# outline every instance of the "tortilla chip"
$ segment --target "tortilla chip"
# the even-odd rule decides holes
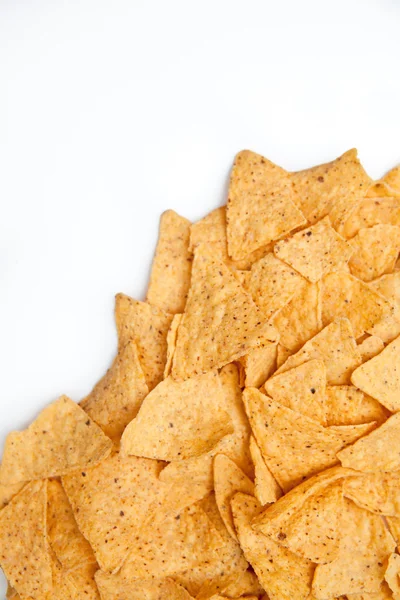
[[[245,287],[251,295],[254,301],[263,313],[267,319],[288,303],[296,293],[299,286],[304,280],[295,270],[277,258],[271,252],[262,259],[253,265],[247,279]]]
[[[333,385],[339,385],[349,383],[351,374],[357,366],[361,364],[361,359],[349,320],[344,318],[337,318],[334,322],[327,326],[313,338],[307,342],[297,353],[289,357],[285,363],[277,370],[276,374],[282,373],[312,359],[318,359],[324,361],[327,372],[327,383]]]
[[[0,510],[6,506],[11,501],[14,496],[16,496],[26,483],[27,482],[21,482],[14,484],[0,484]]]
[[[383,423],[389,415],[380,403],[353,386],[327,386],[326,391],[325,402],[327,426],[336,426],[357,425],[372,422]]]
[[[254,435],[266,463],[278,483],[285,493],[308,477],[337,463],[336,453],[344,446],[341,436],[323,427],[318,423],[272,400],[253,388],[247,388],[244,392],[244,401]]]
[[[380,224],[369,228],[360,229],[356,236],[351,241],[355,251],[349,262],[351,273],[357,277],[367,282],[371,281],[382,275],[393,271],[400,249],[400,227],[390,225]]]
[[[398,517],[386,517],[386,521],[392,536],[395,540],[397,545],[398,550],[400,546],[400,518]]]
[[[393,593],[394,600],[400,600],[400,554],[392,553],[389,558],[387,569],[385,573],[385,579]]]
[[[239,360],[244,370],[244,376],[243,387],[260,387],[268,378],[272,374],[276,367],[277,349],[277,344],[272,342],[266,342],[264,347],[251,350]]]
[[[247,559],[251,564],[262,586],[266,591],[271,600],[306,600],[311,590],[311,583],[315,566],[310,562],[292,553],[262,534],[252,529],[251,522],[260,512],[260,506],[255,498],[239,493],[232,500],[231,506],[235,525],[242,548]]]
[[[173,357],[175,352],[178,328],[181,322],[182,314],[176,314],[173,318],[170,328],[167,335],[167,356],[166,363],[164,371],[164,380],[170,375],[172,367]]]
[[[363,343],[358,344],[358,349],[361,355],[362,361],[363,363],[378,355],[384,348],[384,344],[380,337],[374,335],[370,335],[361,342]]]
[[[169,578],[156,580],[138,580],[134,582],[124,580],[120,573],[112,575],[99,570],[96,576],[96,580],[101,593],[102,600],[193,600],[192,596],[182,587]]]
[[[376,421],[368,423],[355,425],[349,425],[331,426],[326,429],[336,434],[341,439],[343,447],[347,446],[355,442],[369,433],[377,427]]]
[[[137,349],[134,342],[128,342],[126,346],[119,349],[118,354],[111,367],[106,374],[97,384],[89,395],[80,402],[81,407],[115,444],[119,444],[121,436],[125,428],[136,415],[148,391],[145,378],[140,363]]]
[[[237,539],[234,527],[230,504],[230,501],[236,492],[241,492],[253,495],[254,491],[254,484],[241,470],[236,464],[223,454],[218,454],[214,460],[214,480],[215,496],[218,508],[223,521],[227,529],[233,538]]]
[[[320,293],[320,284],[316,284],[310,283],[305,280],[299,284],[297,291],[291,300],[282,308],[277,313],[272,322],[276,328],[280,335],[280,342],[287,348],[292,351],[297,351],[302,345],[319,332],[322,328]]]
[[[333,273],[326,276],[322,283],[322,320],[324,327],[338,317],[347,317],[352,325],[354,337],[358,338],[386,316],[392,311],[392,307],[389,301],[373,290],[369,286],[350,274],[341,272],[343,273]]]
[[[325,393],[326,389],[326,370],[324,362],[320,360],[311,360],[285,372],[274,376],[266,382],[264,387],[268,395],[283,405],[304,415],[319,422],[322,425],[326,425]]]
[[[383,582],[379,591],[374,593],[349,594],[346,596],[347,600],[393,600],[393,596],[391,591],[389,587],[386,582]]]
[[[245,259],[247,255],[272,241],[283,237],[296,228],[306,223],[305,218],[296,205],[295,194],[287,172],[263,157],[250,151],[244,150],[236,155],[229,186],[229,196],[227,206],[227,234],[229,255],[235,260]]]
[[[30,483],[23,488],[0,513],[0,564],[11,586],[22,596],[30,596],[35,599],[46,598],[53,591],[52,562],[46,532],[47,481],[38,481]]]
[[[387,530],[380,516],[375,515],[360,508],[352,502],[345,499],[345,509],[342,514],[342,536],[339,555],[333,562],[323,565],[318,565],[315,572],[313,583],[313,592],[317,600],[321,600],[345,594],[368,593],[378,592],[383,581],[388,556],[394,549],[395,543]]]
[[[376,472],[383,471],[388,472],[400,469],[400,455],[398,449],[398,442],[400,434],[400,412],[388,418],[388,420],[375,430],[359,440],[352,445],[338,452],[338,456],[343,466],[364,472]]]
[[[265,321],[260,311],[229,270],[226,265],[214,258],[205,246],[199,246],[195,253],[192,274],[192,285],[189,292],[186,308],[179,326],[176,348],[173,363],[172,374],[177,379],[186,379],[225,365],[248,353],[251,348],[262,346],[266,340],[274,341],[277,333],[271,324]]]
[[[251,568],[246,571],[233,583],[226,588],[225,588],[223,592],[225,597],[233,600],[234,598],[242,596],[254,595],[258,598],[263,595],[264,591],[259,582],[257,577]]]
[[[154,518],[156,513],[168,514],[172,509],[173,496],[168,497],[169,487],[160,482],[158,477],[163,463],[149,459],[134,457],[123,458],[116,453],[96,467],[74,473],[63,478],[62,482],[75,516],[79,528],[92,547],[99,565],[103,570],[113,572],[123,563],[132,546],[132,540],[146,523]],[[167,497],[171,503],[165,502]]]
[[[277,369],[281,369],[280,368],[293,353],[293,352],[289,350],[282,345],[278,343],[277,348]]]
[[[275,256],[291,266],[310,282],[315,283],[328,273],[341,270],[350,258],[354,250],[331,226],[329,218],[327,217],[308,228],[301,230],[290,237],[286,238],[275,244],[274,249]]]
[[[167,358],[167,334],[174,316],[165,312],[161,309],[144,302],[137,301],[123,294],[118,294],[116,298],[115,315],[119,341],[119,347],[124,347],[130,341],[135,341],[139,354],[139,359],[150,391],[163,379],[163,374]]]
[[[371,473],[361,476],[348,478],[344,483],[343,489],[344,495],[361,507],[377,514],[396,517],[400,517],[400,473],[396,472],[392,473]]]
[[[3,459],[0,469],[0,479],[3,484],[10,484],[42,478],[58,476],[72,472],[78,469],[95,465],[110,454],[112,447],[112,442],[81,408],[66,396],[62,396],[42,411],[33,423],[25,430],[21,432],[12,432],[7,437],[4,450]]]
[[[400,371],[398,368],[400,357],[400,335],[384,349],[380,354],[363,364],[354,371],[351,378],[353,384],[377,400],[385,407],[394,412],[400,410]]]
[[[265,462],[263,458],[254,436],[250,436],[250,450],[255,469],[254,494],[261,506],[275,502],[282,496],[282,491]]]
[[[233,432],[232,422],[228,414],[225,394],[217,371],[212,371],[198,377],[178,382],[169,377],[158,385],[145,399],[136,418],[127,426],[121,440],[121,452],[125,455],[133,455],[167,461],[182,460],[208,452],[226,435]]]
[[[314,223],[330,213],[334,206],[344,201],[351,206],[364,195],[371,182],[360,163],[357,156],[357,150],[351,149],[332,162],[294,173],[290,175],[294,188],[298,195],[300,208],[310,223]]]
[[[185,307],[187,295],[190,286],[191,268],[191,255],[189,251],[190,222],[172,210],[166,210],[161,217],[158,243],[152,267],[149,286],[147,294],[147,301],[152,305],[158,307],[168,313],[172,314],[181,313]]]
[[[400,199],[391,197],[375,197],[363,198],[355,207],[345,223],[341,232],[343,236],[348,239],[354,237],[361,229],[368,228],[381,224],[400,226]]]
[[[392,188],[396,191],[400,192],[400,166],[397,166],[393,168],[387,173],[385,175],[382,179],[382,181],[389,185]]]

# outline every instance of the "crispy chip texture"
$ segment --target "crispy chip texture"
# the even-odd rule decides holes
[[[191,270],[191,255],[189,251],[190,222],[176,213],[172,210],[167,210],[161,217],[158,243],[153,263],[147,295],[147,300],[151,305],[156,306],[171,314],[181,313],[184,308],[190,284]]]
[[[353,238],[361,229],[368,228],[381,224],[400,226],[400,198],[386,197],[372,197],[362,199],[354,208],[344,225],[342,231],[342,235],[346,238]]]
[[[210,450],[226,435],[233,432],[232,422],[228,414],[225,394],[221,384],[218,372],[212,371],[198,377],[178,382],[169,377],[152,390],[143,403],[136,418],[127,427],[121,439],[121,450],[124,455],[135,455],[167,461],[182,460],[205,453]]]
[[[263,347],[250,350],[249,353],[241,358],[240,362],[244,370],[244,387],[260,387],[268,378],[272,374],[276,367],[277,349],[277,344],[272,342],[266,342]]]
[[[88,414],[101,428],[108,437],[118,444],[125,428],[137,414],[143,400],[149,391],[140,363],[137,349],[134,342],[128,342],[126,346],[120,349],[111,367],[106,374],[97,384],[89,395],[81,401],[80,405]]]
[[[365,172],[358,159],[356,149],[351,149],[332,162],[291,174],[290,176],[299,199],[299,206],[309,222],[313,223],[330,213],[334,206],[344,201],[350,206],[363,196],[372,181]]]
[[[8,435],[5,445],[3,459],[0,470],[0,479],[2,483],[10,484],[48,477],[64,475],[82,467],[88,467],[96,464],[109,455],[112,448],[112,442],[81,408],[66,396],[63,396],[42,411],[35,421],[25,430],[21,432],[14,432]]]
[[[375,356],[379,354],[384,348],[384,344],[382,340],[378,336],[370,335],[358,345],[358,349],[361,355],[362,362],[366,362]]]
[[[255,571],[262,586],[266,591],[270,600],[306,600],[309,596],[314,569],[313,563],[294,554],[252,528],[251,522],[260,513],[260,507],[256,499],[250,496],[239,493],[232,500],[232,511],[238,536],[245,555]]]
[[[351,245],[346,242],[331,226],[329,218],[326,217],[314,225],[276,243],[274,247],[275,256],[288,264],[312,283],[319,281],[324,275],[333,271],[341,270],[347,263],[354,251]]]
[[[380,224],[369,228],[362,228],[352,240],[352,244],[355,251],[349,263],[351,273],[360,279],[368,282],[386,273],[390,273],[394,268],[400,249],[400,227],[384,224]]]
[[[400,434],[400,412],[391,417],[378,428],[356,442],[351,446],[340,451],[337,455],[343,466],[365,472],[376,472],[383,471],[388,472],[400,469],[400,455],[398,449],[398,442]]]
[[[245,150],[237,154],[231,175],[227,208],[227,234],[229,254],[234,260],[243,259],[252,252],[274,240],[281,238],[297,227],[306,224],[304,216],[295,204],[296,198],[287,172],[263,157],[250,151]]]
[[[0,563],[5,575],[10,583],[21,596],[31,597],[35,600],[40,600],[49,596],[53,589],[52,562],[46,532],[47,486],[47,481],[36,481],[25,486],[0,513]]]
[[[254,436],[251,436],[250,441],[250,450],[255,469],[254,494],[261,506],[275,502],[282,496],[282,491],[265,462],[263,458]]]
[[[377,400],[388,409],[393,412],[400,410],[400,370],[399,366],[400,356],[400,336],[392,342],[378,355],[362,365],[353,372],[351,380],[353,384]]]
[[[182,587],[169,578],[154,580],[138,580],[133,583],[125,580],[121,574],[112,575],[99,571],[96,576],[96,580],[101,593],[102,600],[193,600],[192,596]]]
[[[345,480],[343,488],[344,495],[361,507],[375,513],[389,516],[400,517],[400,473],[394,472],[392,473],[369,473],[362,476],[354,477]]]
[[[224,597],[232,599],[237,598],[242,596],[246,596],[254,594],[258,598],[264,595],[264,591],[259,582],[257,577],[251,568],[246,571],[233,583],[224,589]]]
[[[167,334],[167,355],[166,362],[164,370],[164,380],[170,375],[172,367],[173,357],[175,352],[178,328],[180,324],[182,318],[182,314],[176,314],[173,318],[170,328]]]
[[[325,401],[326,417],[328,426],[336,426],[359,425],[374,421],[378,423],[384,422],[389,415],[382,405],[372,398],[353,386],[328,386],[326,389]]]
[[[11,500],[24,486],[26,482],[20,482],[15,484],[0,484],[0,510],[6,506]]]
[[[172,374],[177,379],[186,379],[225,365],[245,355],[251,348],[262,346],[265,340],[275,341],[276,331],[270,323],[266,322],[261,313],[252,300],[226,266],[215,258],[205,246],[199,246],[195,253],[192,274],[192,283],[183,317],[178,329],[177,343],[173,363]]]
[[[395,545],[394,540],[386,529],[381,517],[360,508],[349,500],[345,500],[345,509],[342,515],[342,536],[339,555],[333,562],[323,565],[318,565],[315,572],[313,583],[313,592],[317,600],[340,596],[345,593],[349,594],[378,592],[383,581],[387,560]]]
[[[393,593],[394,600],[400,600],[400,555],[395,553],[390,555],[387,569],[385,573],[385,579]]]
[[[144,302],[137,301],[123,294],[118,294],[116,298],[115,315],[120,347],[124,347],[129,341],[134,341],[138,350],[140,363],[144,373],[149,390],[153,389],[163,378],[163,374],[167,358],[167,334],[174,316],[160,309]]]
[[[389,185],[389,186],[397,192],[400,192],[400,166],[396,166],[387,173],[385,175],[382,179],[382,181]]]

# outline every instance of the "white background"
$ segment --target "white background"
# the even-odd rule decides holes
[[[63,392],[79,401],[108,367],[117,347],[113,318],[114,294],[121,291],[143,299],[161,211],[172,208],[194,221],[225,200],[227,178],[235,152],[250,147],[290,170],[328,160],[356,145],[367,171],[375,178],[400,161],[400,0],[107,0],[0,0],[0,445],[9,429],[25,427],[38,411]]]

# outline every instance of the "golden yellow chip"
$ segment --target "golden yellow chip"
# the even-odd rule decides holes
[[[190,286],[191,268],[191,255],[189,251],[190,222],[176,213],[172,210],[167,210],[161,217],[158,243],[152,267],[149,286],[147,294],[147,300],[151,305],[156,306],[171,314],[181,313],[185,307],[187,295]]]
[[[0,513],[0,563],[5,575],[13,588],[22,596],[31,596],[35,599],[47,598],[53,590],[52,562],[46,530],[47,481],[36,481],[25,486]]]
[[[248,353],[251,348],[262,346],[265,340],[274,341],[277,333],[273,326],[264,319],[260,311],[224,263],[215,259],[205,246],[199,246],[195,252],[192,273],[192,284],[183,316],[179,327],[172,371],[173,376],[177,379],[186,379],[225,365]]]
[[[356,201],[364,195],[371,182],[360,163],[357,156],[357,150],[353,149],[348,151],[334,161],[295,173],[290,175],[296,192],[300,201],[299,206],[309,222],[314,223],[331,212],[332,208],[345,201],[348,206],[352,206]]]
[[[263,157],[250,151],[245,150],[237,154],[231,175],[228,195],[227,212],[227,234],[229,254],[235,261],[246,258],[249,254],[273,241],[286,235],[299,226],[306,224],[306,220],[296,205],[295,194],[288,173],[279,167]]]
[[[280,343],[293,352],[296,351],[311,338],[315,336],[322,328],[320,293],[320,283],[311,283],[304,280],[298,285],[298,289],[290,301],[282,308],[277,313],[272,321],[280,336]]]
[[[386,193],[384,197],[376,197],[364,198],[356,205],[345,223],[341,232],[346,239],[353,238],[361,229],[372,227],[381,224],[400,226],[400,198],[386,197]],[[379,196],[383,195],[381,190]]]
[[[380,354],[363,364],[354,371],[351,378],[352,383],[363,391],[377,400],[385,407],[394,412],[400,410],[400,371],[399,367],[400,353],[400,337],[398,337],[385,348]]]
[[[355,277],[347,273],[342,272],[340,273],[332,273],[326,276],[322,283],[322,320],[324,327],[338,317],[346,317],[352,325],[354,337],[358,338],[380,321],[392,311],[392,306],[389,301],[376,292],[367,285]]]
[[[334,426],[358,425],[372,422],[383,423],[389,415],[382,405],[372,398],[353,386],[327,386],[325,400],[327,426]]]
[[[274,247],[275,256],[291,266],[311,283],[315,283],[328,273],[341,270],[347,263],[354,251],[351,245],[346,242],[331,226],[329,218],[326,217],[314,225],[276,243]]]
[[[255,472],[254,489],[254,494],[261,506],[276,502],[282,495],[282,491],[265,462],[263,458],[254,436],[251,436],[250,441],[250,451],[254,465]]]
[[[119,349],[118,354],[111,367],[106,374],[96,385],[90,394],[80,402],[80,405],[96,424],[100,426],[106,435],[118,444],[125,428],[137,414],[143,400],[148,393],[148,389],[139,359],[137,348],[134,342],[128,342],[126,346]]]
[[[283,405],[296,411],[317,421],[322,425],[326,425],[325,393],[326,391],[326,370],[324,362],[320,360],[311,360],[285,372],[274,376],[267,381],[264,386],[265,390],[269,396]]]
[[[242,548],[247,559],[252,566],[262,586],[266,591],[270,600],[306,600],[310,594],[313,574],[315,566],[311,562],[292,553],[288,550],[252,528],[252,520],[260,513],[260,506],[255,498],[239,493],[233,499],[231,504],[235,525]]]
[[[24,486],[27,482],[21,482],[14,484],[0,484],[0,510],[6,506],[11,500]]]
[[[267,465],[283,491],[287,492],[308,477],[332,466],[338,462],[336,454],[345,445],[340,435],[322,426],[317,422],[272,400],[253,388],[247,388],[244,392],[244,399],[246,408],[255,438]]]
[[[169,578],[154,580],[148,580],[126,581],[120,573],[112,575],[102,571],[98,571],[96,575],[96,580],[101,593],[102,600],[193,600],[192,596],[181,586]]]
[[[400,166],[396,166],[387,173],[385,175],[382,179],[382,181],[389,185],[391,188],[398,192],[400,192]]]
[[[367,335],[369,336],[358,345],[358,349],[361,355],[362,361],[363,363],[369,360],[380,353],[384,348],[384,344],[380,337],[373,335]]]
[[[354,425],[349,425],[331,426],[326,429],[334,433],[341,439],[343,447],[347,446],[355,442],[364,436],[369,433],[377,427],[377,423],[374,421],[369,423]]]
[[[246,571],[233,583],[223,590],[224,596],[233,600],[234,598],[244,596],[246,597],[253,594],[258,598],[263,595],[264,591],[259,582],[257,577],[251,568]]]
[[[382,275],[393,271],[400,249],[400,227],[382,224],[379,224],[372,227],[360,229],[355,237],[351,241],[355,251],[349,262],[351,273],[357,277],[367,282],[371,281]]]
[[[12,484],[30,480],[63,475],[79,469],[95,465],[108,456],[112,448],[112,442],[88,416],[85,411],[66,396],[63,396],[42,411],[35,421],[25,430],[21,432],[12,432],[7,437],[5,445],[3,459],[0,469],[0,481],[4,484]]]
[[[389,587],[386,582],[383,582],[379,591],[374,593],[349,594],[346,596],[347,600],[393,600],[393,596],[391,591]],[[340,597],[343,598],[343,596]]]
[[[352,445],[340,451],[337,455],[343,466],[364,472],[395,471],[400,469],[400,454],[398,450],[398,442],[400,434],[400,413],[393,415],[384,423],[378,428],[356,442]]]
[[[361,359],[349,320],[344,318],[337,318],[334,322],[327,326],[313,338],[307,342],[297,353],[289,357],[283,365],[277,370],[276,375],[298,366],[309,360],[316,359],[322,360],[325,364],[327,372],[327,384],[337,385],[349,383],[351,374],[357,366],[361,364]]]
[[[266,342],[263,347],[254,349],[240,359],[240,362],[244,370],[244,376],[243,387],[260,387],[275,370],[276,366],[277,352],[277,344],[272,342]]]
[[[387,569],[385,573],[385,579],[393,593],[394,600],[400,600],[400,554],[393,553],[389,557]]]
[[[379,591],[384,578],[387,559],[394,549],[395,543],[385,526],[381,517],[360,508],[349,500],[345,500],[345,509],[342,515],[342,536],[339,555],[335,560],[328,564],[317,566],[313,582],[313,592],[317,600],[335,597],[343,594],[372,593]]]
[[[170,375],[172,367],[173,357],[175,352],[178,328],[180,324],[182,318],[182,314],[176,314],[173,318],[170,328],[167,334],[167,355],[166,362],[164,370],[164,380]]]
[[[282,345],[278,343],[277,348],[277,369],[281,369],[280,368],[287,360],[293,353]]]
[[[263,313],[265,318],[269,318],[290,301],[297,291],[299,286],[304,280],[299,273],[277,258],[270,252],[266,256],[254,264],[251,269],[245,282],[245,287],[251,295],[254,301]]]
[[[214,484],[216,501],[220,514],[227,529],[234,539],[237,539],[231,511],[230,502],[235,493],[240,492],[252,495],[254,494],[254,484],[233,461],[223,454],[217,454],[214,460]]]
[[[393,305],[393,312],[388,314],[384,319],[369,329],[369,333],[378,337],[386,344],[391,342],[400,335],[400,271],[396,269],[393,273],[384,275],[370,282],[369,286],[388,300]]]
[[[121,452],[125,455],[133,455],[167,461],[182,460],[208,452],[225,436],[233,432],[233,426],[227,408],[226,397],[217,371],[211,371],[204,375],[178,382],[169,377],[152,390],[144,401],[136,418],[127,426],[121,440]]]
[[[388,516],[400,517],[400,473],[394,472],[392,473],[370,473],[357,477],[345,479],[343,489],[344,495],[361,507],[372,512]]]
[[[387,523],[391,534],[395,540],[397,545],[397,549],[399,550],[400,546],[400,518],[398,517],[388,517],[390,516],[386,517],[386,521]]]
[[[167,358],[167,334],[174,316],[160,309],[144,302],[137,301],[123,294],[116,295],[115,316],[119,342],[119,346],[123,347],[130,341],[135,341],[139,354],[139,358],[149,390],[153,389],[162,379]]]

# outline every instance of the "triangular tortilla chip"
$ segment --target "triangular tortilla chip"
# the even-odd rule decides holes
[[[262,586],[266,591],[270,600],[306,600],[311,590],[311,585],[314,569],[313,563],[295,555],[262,534],[253,530],[250,522],[260,513],[260,506],[255,498],[239,493],[233,499],[231,503],[235,526],[245,555],[255,571]]]
[[[358,345],[358,349],[361,355],[362,361],[363,363],[369,360],[380,353],[384,348],[384,344],[380,337],[374,335],[370,335],[365,339]]]
[[[47,491],[47,481],[36,481],[25,486],[0,513],[0,563],[5,575],[13,588],[22,596],[37,598],[47,598],[53,589],[52,562],[47,538],[46,525]]]
[[[133,583],[124,579],[120,572],[114,575],[101,571],[96,574],[96,580],[101,593],[102,600],[194,600],[186,590],[169,578],[156,580],[138,580]]]
[[[324,327],[338,317],[347,317],[352,325],[354,337],[358,338],[392,311],[392,306],[387,300],[373,290],[366,284],[347,273],[342,272],[327,274],[322,283],[322,320]]]
[[[84,410],[66,396],[62,396],[42,411],[33,423],[25,430],[21,432],[12,432],[7,437],[5,445],[3,459],[0,469],[0,482],[10,484],[31,480],[63,475],[79,469],[95,465],[110,454],[112,447],[112,442],[88,416]]]
[[[351,149],[332,162],[294,173],[290,175],[295,190],[300,201],[300,209],[312,224],[328,214],[334,206],[344,200],[350,206],[363,196],[371,181],[361,165],[357,157],[357,150]]]
[[[382,224],[379,224],[372,227],[360,229],[355,237],[351,241],[355,251],[349,262],[351,273],[357,277],[367,282],[371,281],[382,275],[393,271],[400,249],[400,227]]]
[[[328,386],[326,389],[325,403],[327,420],[326,425],[331,426],[357,425],[375,421],[380,424],[386,420],[388,414],[380,403],[353,386]]]
[[[400,198],[386,197],[373,197],[369,198],[363,198],[354,208],[344,225],[341,231],[342,235],[347,239],[352,238],[362,229],[372,227],[379,224],[400,225]]]
[[[304,280],[295,270],[277,258],[271,253],[270,253],[253,265],[246,281],[245,287],[251,295],[254,301],[266,317],[264,318],[269,318],[278,310],[284,306],[290,301],[297,291],[299,286]]]
[[[244,150],[236,155],[229,186],[227,209],[227,234],[229,254],[234,260],[242,259],[252,252],[274,240],[284,237],[294,229],[306,223],[304,216],[296,206],[295,201],[295,195],[287,172],[263,157],[250,151]]]
[[[115,316],[119,342],[119,347],[124,347],[130,341],[134,341],[137,347],[141,364],[149,390],[153,389],[162,379],[167,357],[167,334],[174,316],[145,302],[139,302],[123,294],[116,295]]]
[[[345,500],[345,509],[342,515],[342,536],[339,555],[333,562],[323,565],[318,565],[315,572],[313,583],[313,594],[320,600],[345,594],[366,593],[378,592],[383,581],[388,556],[394,550],[395,542],[386,529],[381,517],[373,514],[360,508],[349,500]]]
[[[140,363],[137,349],[134,342],[128,342],[126,346],[119,349],[118,354],[111,367],[106,374],[96,385],[90,394],[79,403],[85,411],[114,443],[118,444],[125,428],[137,414],[143,400],[149,391],[146,382]]]
[[[395,471],[400,469],[400,455],[398,447],[398,441],[400,438],[400,412],[388,418],[386,422],[376,429],[350,446],[340,451],[337,455],[343,466],[364,472]]]
[[[357,366],[361,364],[361,358],[353,334],[350,322],[344,318],[339,318],[327,326],[313,338],[307,342],[297,353],[289,357],[285,363],[279,368],[276,374],[284,372],[312,359],[319,359],[324,361],[327,371],[327,384],[337,385],[349,383],[351,374]]]
[[[176,314],[173,318],[170,328],[167,334],[167,357],[165,366],[164,371],[164,380],[170,375],[172,367],[173,357],[175,352],[178,328],[180,324],[182,318],[182,314]]]
[[[276,367],[277,344],[272,342],[266,342],[264,347],[250,350],[245,356],[241,357],[240,362],[244,370],[244,387],[260,387],[268,378],[272,374]]]
[[[248,494],[253,495],[254,491],[254,484],[241,470],[237,465],[226,456],[222,454],[218,454],[214,460],[214,480],[215,496],[218,508],[221,516],[227,529],[233,538],[237,539],[234,527],[230,504],[231,498],[238,492],[242,492]]]
[[[344,483],[343,489],[344,495],[361,507],[377,514],[396,517],[400,517],[400,473],[395,472],[391,473],[369,473],[361,476],[348,478]]]
[[[244,401],[254,435],[267,465],[285,493],[308,477],[337,463],[336,454],[344,445],[341,439],[338,435],[314,421],[284,406],[262,394],[254,388],[247,388],[244,392]]]
[[[363,364],[354,371],[351,378],[353,384],[374,398],[391,411],[396,411],[400,410],[400,370],[398,366],[400,358],[400,335],[384,349],[380,354]]]
[[[220,261],[216,260],[205,246],[199,246],[195,253],[192,274],[192,282],[185,310],[179,327],[176,348],[173,363],[172,374],[177,379],[186,379],[225,365],[245,355],[251,348],[262,346],[265,340],[275,341],[277,333],[271,324],[265,321],[260,311],[227,267]]]
[[[297,351],[302,345],[319,332],[322,328],[320,293],[320,283],[313,283],[303,280],[298,286],[297,291],[289,302],[282,308],[276,314],[272,321],[280,335],[280,342],[287,348],[292,351]]]
[[[282,496],[282,491],[265,462],[263,458],[254,436],[250,436],[250,450],[255,469],[254,494],[261,506],[275,502]]]
[[[175,314],[183,311],[190,285],[191,269],[191,255],[189,251],[190,225],[189,221],[172,210],[167,210],[162,215],[160,221],[159,237],[152,267],[149,286],[147,294],[147,300],[151,305],[156,306],[168,313]]]
[[[315,283],[328,273],[341,270],[348,261],[354,251],[351,245],[346,242],[331,226],[329,218],[326,217],[311,227],[304,229],[285,239],[275,244],[274,249],[275,256],[291,266],[310,282]]]
[[[400,554],[392,553],[389,558],[387,569],[385,573],[385,579],[393,593],[394,600],[400,600]]]
[[[232,422],[228,414],[225,394],[217,371],[212,371],[198,377],[178,382],[169,377],[152,390],[144,401],[136,418],[127,426],[121,440],[121,452],[125,455],[133,455],[167,461],[182,460],[200,455],[210,450],[225,436],[233,432]]]
[[[326,389],[326,370],[324,362],[320,360],[311,360],[285,372],[274,376],[265,383],[264,387],[268,395],[283,405],[317,421],[322,425],[326,425],[325,393]]]

